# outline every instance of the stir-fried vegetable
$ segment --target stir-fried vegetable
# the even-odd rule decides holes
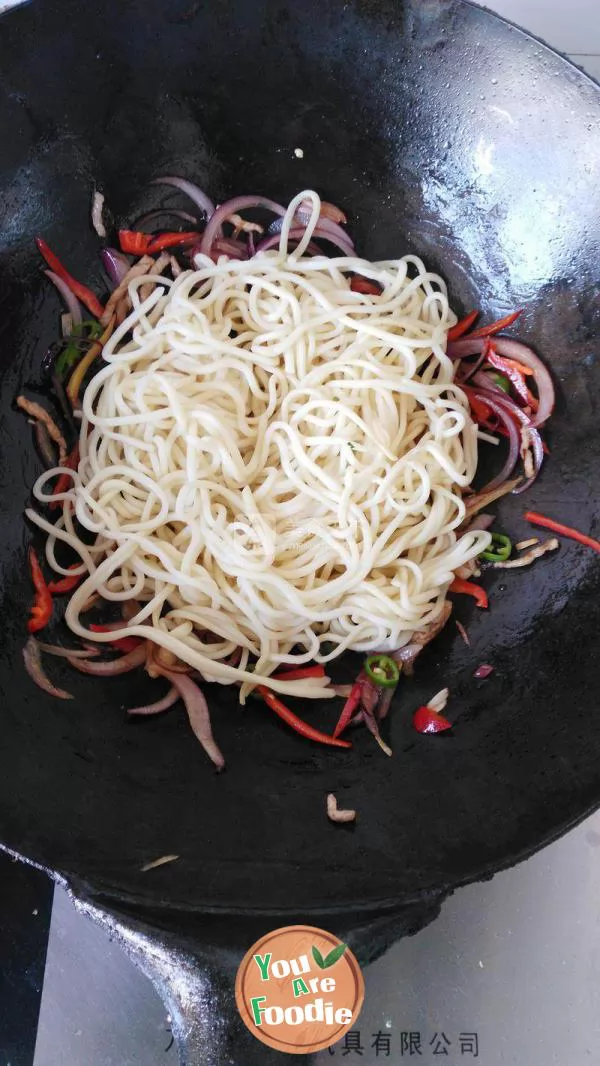
[[[111,647],[124,653],[134,652],[143,642],[140,637],[132,636],[126,636],[124,637],[117,637],[109,642]],[[109,632],[115,629],[123,629],[122,623],[112,624],[99,624],[91,623],[89,627],[92,632]]]
[[[165,205],[133,223],[139,228],[118,230],[119,249],[104,247],[100,253],[113,289],[105,307],[90,289],[73,278],[41,237],[35,241],[50,270],[45,271],[65,301],[69,312],[63,325],[65,340],[50,348],[43,367],[62,405],[67,437],[80,429],[73,420],[85,379],[116,326],[124,321],[132,306],[128,287],[133,278],[158,274],[170,266],[172,277],[180,275],[183,263],[202,253],[216,262],[222,255],[240,261],[278,245],[286,209],[276,202],[261,196],[241,196],[216,207],[201,189],[182,178],[167,176],[153,182],[174,187],[193,199],[199,217]],[[486,528],[494,521],[489,514],[469,522],[484,506],[508,492],[521,492],[538,475],[546,448],[539,432],[554,408],[554,390],[548,370],[530,348],[500,334],[519,318],[520,310],[474,330],[480,312],[472,311],[447,331],[447,353],[456,363],[455,381],[463,388],[482,438],[497,444],[506,439],[508,451],[502,470],[480,493],[465,496],[464,528]],[[188,666],[170,653],[137,636],[118,636],[131,616],[139,611],[140,604],[126,604],[123,623],[90,624],[91,633],[114,633],[113,639],[101,641],[123,654],[109,661],[93,661],[100,651],[83,641],[85,650],[38,644],[31,636],[23,652],[27,669],[39,687],[63,700],[71,696],[53,685],[41,669],[40,650],[65,657],[81,672],[98,677],[118,675],[144,665],[151,677],[164,676],[171,685],[161,700],[130,709],[129,715],[156,715],[183,699],[194,732],[219,770],[225,761],[213,737],[207,703]],[[387,716],[402,669],[411,674],[415,657],[446,623],[452,607],[447,599],[437,618],[391,654],[369,654],[353,686],[331,686],[323,664],[277,668],[272,678],[286,682],[321,679],[325,690],[346,699],[332,736],[320,731],[293,713],[265,683],[256,688],[269,708],[299,735],[321,744],[346,749],[353,745],[339,737],[348,726],[363,724],[388,756],[392,752],[380,735],[380,722]],[[28,552],[36,595],[28,625],[30,634],[44,627],[52,616],[53,596],[71,593],[83,578],[81,560],[70,567],[74,572],[47,583],[34,550]],[[78,444],[69,452],[61,428],[41,406],[20,396],[16,403],[36,420],[38,447],[47,466],[54,466],[56,444],[61,465],[75,471],[79,462]],[[345,257],[356,255],[353,243],[343,226],[347,218],[337,206],[324,202],[306,254],[322,254],[320,240],[337,246]],[[508,535],[493,532],[491,546],[477,558],[498,567],[521,567],[559,544],[554,540],[532,546],[532,552],[511,560],[512,544]],[[449,695],[446,688],[413,713],[413,726],[419,733],[439,733],[452,727],[442,713]],[[484,588],[468,579],[479,574],[477,559],[459,569],[449,591],[471,596],[479,608],[488,608],[488,598]],[[535,512],[526,512],[526,519],[600,551],[600,542]],[[304,240],[313,205],[305,199],[296,210],[288,237],[291,249]],[[367,297],[386,297],[383,285],[347,269],[349,291]],[[184,231],[144,232],[140,227],[163,222],[166,215],[192,226]],[[326,799],[330,820],[348,823],[356,818],[355,810],[339,810],[333,792]],[[94,193],[92,223],[99,234],[105,236],[102,194]],[[66,471],[56,479],[53,496],[68,494],[73,480]],[[239,213],[256,208],[275,217],[270,223],[250,221]],[[157,280],[144,280],[138,292],[142,301],[147,298]],[[473,675],[485,679],[495,668],[483,662]],[[511,478],[520,455],[526,479]],[[143,867],[147,870],[177,857],[165,856]],[[81,304],[95,317],[82,322]],[[101,601],[95,593],[81,611]],[[463,625],[456,623],[466,645],[470,643]],[[231,663],[238,660],[242,649],[231,654]],[[57,507],[64,502],[56,498],[48,506]]]
[[[444,716],[427,705],[422,705],[413,713],[413,725],[416,731],[422,734],[433,734],[445,731],[452,728],[452,724]]]
[[[498,386],[501,390],[507,394],[510,394],[510,382],[508,378],[497,372],[490,372],[488,376],[492,382]]]
[[[80,572],[68,576],[66,575],[61,578],[51,582],[48,582],[47,586],[48,590],[51,595],[61,595],[70,592],[75,589],[82,579],[83,574]],[[78,569],[80,564],[75,562],[69,569]]]
[[[143,642],[137,647],[116,659],[110,661],[94,662],[72,658],[69,659],[71,665],[81,672],[96,676],[117,676],[131,671],[144,664],[146,656],[146,650]]]
[[[45,628],[52,616],[53,602],[36,553],[34,549],[30,546],[28,554],[31,576],[35,591],[35,598],[30,613],[30,617],[27,624],[28,632],[33,633]]]
[[[222,770],[225,765],[225,760],[213,736],[208,705],[203,693],[190,677],[167,669],[161,669],[162,675],[168,679],[179,694],[184,702],[192,730],[218,771]]]
[[[67,386],[67,394],[74,410],[79,406],[79,392],[86,375],[114,330],[115,322],[115,318],[111,317],[109,323],[85,356],[80,361],[75,368],[72,373]]]
[[[320,664],[314,664],[316,665],[294,669],[287,669],[279,671],[272,676],[277,680],[288,681],[299,680],[311,678],[321,678],[325,676],[325,668]]]
[[[399,680],[400,674],[400,670],[396,661],[387,655],[379,654],[369,656],[364,665],[365,672],[370,681],[379,687],[390,688],[395,688]]]
[[[548,552],[556,550],[561,546],[556,538],[552,538],[542,543],[539,543],[524,555],[509,561],[497,561],[493,564],[495,569],[514,569],[527,566]]]
[[[337,823],[350,823],[356,821],[356,810],[352,809],[344,809],[338,808],[336,796],[331,792],[327,797],[327,814],[330,820]]]
[[[510,557],[512,549],[512,543],[509,537],[501,533],[491,532],[492,543],[489,549],[482,552],[479,557],[485,561],[494,562],[505,561]]]
[[[352,748],[351,743],[326,734],[309,725],[292,712],[270,689],[263,685],[259,685],[258,690],[268,706],[297,733],[306,738],[322,744],[343,748]]]
[[[36,244],[41,254],[50,268],[65,284],[93,315],[98,318],[103,314],[103,306],[93,292],[87,287],[73,278],[50,248],[43,238],[37,236]]]
[[[170,708],[176,703],[179,698],[179,693],[175,686],[171,686],[163,698],[154,703],[140,706],[128,709],[127,714],[145,716],[162,713]]]
[[[333,733],[333,737],[336,738],[345,730],[352,720],[360,707],[362,692],[362,685],[360,680],[357,680],[352,687],[350,692],[347,698]]]
[[[478,607],[483,608],[488,608],[488,598],[487,594],[483,588],[477,584],[460,578],[455,578],[448,590],[451,592],[468,595],[474,598]]]
[[[82,356],[82,352],[102,334],[102,328],[98,321],[88,320],[74,326],[67,340],[66,346],[57,358],[55,366],[55,372],[60,379],[64,378]]]
[[[470,340],[489,337],[500,332],[505,329],[509,328],[518,318],[524,311],[521,309],[498,320],[486,326],[477,329],[468,335]]]
[[[92,203],[91,216],[92,226],[100,238],[105,239],[107,235],[103,219],[103,211],[105,198],[103,194],[96,189],[93,194]]]
[[[377,283],[359,275],[354,275],[351,279],[350,286],[351,291],[365,295],[379,296],[382,292],[381,288]]]
[[[479,315],[479,311],[472,311],[459,321],[448,331],[447,338],[448,342],[453,342],[457,340],[470,329],[477,319]]]
[[[139,256],[146,254],[152,255],[168,248],[173,248],[196,242],[200,239],[201,235],[198,231],[178,232],[167,232],[156,235],[138,231],[120,230],[118,235],[121,251]]]
[[[67,448],[65,439],[60,429],[47,411],[40,404],[30,401],[24,395],[19,395],[16,399],[17,406],[35,420],[44,424],[50,438],[58,445],[59,451],[59,462],[63,463],[67,457]]]
[[[73,480],[69,474],[65,473],[58,477],[53,490],[52,495],[57,496],[61,495],[68,491]],[[76,470],[79,462],[79,445],[76,444],[69,455],[64,460],[61,465],[71,470]],[[55,508],[61,506],[62,501],[58,499],[49,503],[49,508]]]
[[[179,859],[180,856],[176,854],[167,854],[148,862],[140,868],[140,872],[148,872],[152,870],[171,863]]]
[[[73,698],[72,694],[60,688],[56,687],[44,672],[41,660],[41,647],[32,635],[30,636],[23,649],[23,657],[26,669],[29,675],[37,686],[42,690],[55,697],[64,700]]]
[[[540,513],[532,511],[525,512],[524,518],[531,523],[548,529],[558,534],[574,540],[593,549],[600,553],[600,541],[587,535],[572,527],[563,524]]]

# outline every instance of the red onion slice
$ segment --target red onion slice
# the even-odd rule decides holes
[[[220,205],[210,218],[205,229],[200,246],[200,250],[203,254],[210,255],[212,244],[217,235],[221,235],[221,225],[233,214],[237,214],[246,209],[258,207],[266,209],[282,217],[285,215],[285,208],[276,202],[264,197],[249,195],[231,199]]]
[[[486,388],[473,389],[473,394],[483,402],[498,418],[505,428],[508,435],[509,450],[508,455],[501,470],[485,487],[481,489],[481,493],[486,493],[498,487],[509,478],[515,467],[519,457],[521,442],[520,433],[513,414],[498,398],[495,392],[492,392]]]
[[[85,660],[69,658],[70,664],[82,673],[90,674],[96,676],[115,676],[129,672],[144,664],[146,657],[146,647],[145,643],[116,659],[105,662],[92,662]]]
[[[517,495],[527,490],[536,479],[542,466],[544,457],[543,444],[541,437],[531,418],[509,397],[503,393],[499,395],[481,387],[475,394],[502,420],[509,434],[510,446],[509,458],[503,469],[507,469],[512,456],[513,447],[510,422],[517,436],[518,446],[515,462],[503,479],[509,476],[513,469],[521,450],[521,435],[518,428],[517,423],[527,429],[533,452],[534,468],[533,474],[512,491]],[[488,491],[502,483],[497,477],[485,487],[482,492]],[[479,375],[476,375],[474,380],[478,381]]]
[[[135,220],[133,228],[140,230],[166,216],[174,217],[191,224],[196,228],[198,224],[198,218],[190,213],[177,209],[165,206],[165,207],[153,210],[144,214]]]
[[[88,650],[73,649],[67,648],[57,645],[53,645],[38,641],[38,646],[40,650],[55,657],[64,658],[88,659],[100,655],[100,650],[97,645]]]
[[[280,234],[274,234],[263,239],[256,245],[255,254],[262,251],[266,251],[280,244]],[[288,243],[299,243],[303,238],[305,234],[305,230],[297,227],[290,230],[288,237]],[[311,241],[305,251],[313,255],[324,255],[323,250]]]
[[[114,286],[119,285],[123,280],[132,265],[124,254],[116,249],[109,247],[101,250],[100,255],[104,269],[110,280]]]
[[[152,715],[164,712],[174,705],[179,698],[179,693],[173,684],[163,698],[152,704],[144,705],[128,709],[127,713],[130,715]]]
[[[469,523],[464,530],[464,532],[469,532],[478,530],[481,531],[487,531],[492,526],[496,519],[494,515],[485,512],[479,514],[475,517]]]
[[[221,237],[217,237],[213,242],[211,249],[211,258],[217,259],[221,255],[225,255],[232,259],[239,260],[244,260],[248,258],[248,248],[243,243],[232,238]]]
[[[193,731],[217,769],[221,770],[225,765],[224,757],[214,739],[211,728],[210,715],[207,702],[201,690],[189,676],[173,672],[160,666],[160,673],[169,679],[178,692],[185,704],[191,726]]]
[[[329,220],[336,223],[347,223],[347,216],[338,206],[326,201],[321,201],[320,212],[320,218]],[[305,222],[309,221],[311,216],[311,206],[309,201],[305,201],[299,207],[297,211],[297,216]]]
[[[63,299],[72,318],[72,322],[73,326],[81,325],[82,320],[82,315],[81,306],[78,300],[73,293],[61,278],[51,270],[44,270],[44,274],[49,278]]]
[[[153,185],[166,185],[174,187],[178,189],[189,197],[206,217],[208,220],[215,214],[215,206],[213,202],[201,188],[195,184],[181,177],[168,175],[157,178],[149,183]]]
[[[27,672],[36,685],[43,691],[57,698],[64,699],[72,699],[73,695],[57,687],[53,684],[44,672],[41,661],[40,647],[34,637],[30,636],[23,649],[23,658]]]
[[[351,238],[343,228],[329,219],[320,215],[314,235],[318,235],[322,239],[330,240],[330,242],[347,251],[350,256],[355,256],[355,247]],[[311,217],[310,213],[298,211],[294,217],[298,224],[295,228],[305,228]],[[283,218],[278,218],[268,227],[268,236],[281,233]]]
[[[527,346],[518,341],[500,336],[493,338],[494,349],[499,355],[516,360],[529,367],[533,370],[538,393],[539,407],[531,420],[533,426],[538,427],[543,425],[551,415],[555,404],[555,392],[551,376],[547,368],[540,358]],[[449,344],[447,351],[450,358],[459,359],[481,353],[487,342],[487,338],[471,339],[467,337]]]
[[[390,747],[384,741],[380,734],[378,723],[373,713],[368,710],[363,706],[363,719],[364,723],[375,739],[383,752],[389,757],[391,757],[393,753]]]

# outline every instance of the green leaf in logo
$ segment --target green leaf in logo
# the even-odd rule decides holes
[[[343,955],[347,947],[346,943],[341,943],[332,950],[325,958],[323,964],[324,969],[332,967]]]
[[[313,945],[312,948],[312,954],[314,959],[316,963],[321,969],[325,969],[326,964],[321,953],[317,947]]]

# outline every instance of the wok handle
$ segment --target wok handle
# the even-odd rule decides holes
[[[75,906],[102,927],[154,984],[171,1016],[173,1034],[178,1045],[181,1066],[283,1066],[290,1056],[269,1048],[253,1036],[244,1024],[238,1012],[234,993],[236,973],[241,959],[251,944],[284,921],[262,917],[241,917],[130,910],[126,907],[108,910],[81,887],[69,891]],[[310,924],[329,930],[348,943],[362,967],[379,957],[402,936],[414,934],[436,917],[448,892],[424,894],[418,899],[387,911],[373,914],[342,914],[310,917]],[[316,1061],[313,1055],[294,1055],[294,1066],[308,1066]],[[306,924],[307,916],[290,916],[284,924]]]
[[[218,919],[189,936],[158,928],[153,919],[145,920],[104,909],[84,898],[84,893],[70,889],[69,893],[76,908],[102,927],[110,938],[118,943],[128,956],[154,984],[170,1015],[172,1030],[179,1052],[181,1066],[282,1066],[290,1057],[269,1048],[253,1036],[244,1024],[237,1009],[234,992],[236,971],[247,947],[232,950],[221,942],[213,947],[211,943],[211,926],[220,924]],[[295,1055],[294,1065],[307,1066],[315,1061],[313,1056]],[[250,932],[249,945],[259,936]],[[203,939],[199,943],[198,931]]]

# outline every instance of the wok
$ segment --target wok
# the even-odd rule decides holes
[[[57,330],[58,300],[42,274],[32,237],[42,232],[77,276],[102,289],[97,240],[89,225],[90,190],[97,184],[121,224],[158,201],[149,179],[167,171],[193,178],[217,200],[238,192],[262,192],[283,201],[308,185],[346,209],[358,248],[371,259],[415,251],[448,280],[454,307],[496,316],[524,306],[519,335],[541,352],[553,371],[559,400],[549,434],[551,456],[526,505],[598,534],[600,464],[598,326],[600,100],[597,86],[557,54],[489,13],[456,0],[223,0],[218,5],[191,0],[123,0],[117,5],[82,5],[74,0],[37,0],[0,21],[0,256],[2,585],[0,836],[4,846],[63,880],[87,909],[107,922],[160,984],[172,1004],[184,1062],[271,1062],[281,1058],[230,1026],[231,971],[256,935],[298,919],[345,933],[365,962],[394,937],[423,925],[453,888],[517,862],[571,826],[600,803],[597,673],[600,570],[595,554],[569,543],[531,569],[492,576],[490,611],[456,608],[470,635],[470,649],[457,639],[453,625],[422,655],[415,680],[401,685],[389,726],[394,759],[385,759],[364,730],[349,753],[317,749],[289,732],[258,703],[239,710],[235,694],[215,685],[209,691],[215,732],[229,762],[226,774],[215,776],[181,712],[131,725],[123,710],[151,693],[150,682],[133,674],[101,683],[53,665],[54,676],[77,697],[70,705],[43,696],[26,675],[20,659],[30,592],[24,553],[32,534],[21,519],[38,466],[26,421],[12,403],[22,385],[39,383],[41,357]],[[447,683],[455,727],[450,738],[419,737],[411,730],[410,710]],[[331,789],[360,812],[356,828],[333,827],[324,816],[325,794]],[[498,506],[501,527],[524,536],[523,497],[511,497]],[[182,856],[176,863],[142,874],[141,864],[168,852]],[[482,659],[496,665],[491,680],[476,683],[471,675]],[[331,726],[335,712],[329,705],[312,709],[315,723]],[[350,658],[339,669],[347,680],[357,667]]]

